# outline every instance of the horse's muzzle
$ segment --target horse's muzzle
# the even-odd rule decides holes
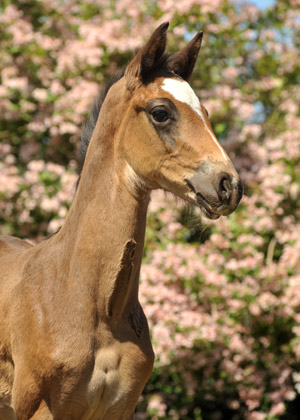
[[[207,162],[200,165],[192,177],[185,180],[190,190],[196,195],[195,199],[204,212],[206,216],[212,219],[216,219],[222,215],[228,215],[236,209],[240,201],[243,194],[243,187],[238,175],[230,162],[227,167],[227,165],[211,162]]]

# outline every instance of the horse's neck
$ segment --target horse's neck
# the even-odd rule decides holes
[[[96,151],[94,156],[89,155],[89,159],[84,168],[74,202],[64,225],[53,242],[59,245],[60,260],[67,272],[69,284],[68,289],[75,290],[77,297],[84,290],[92,294],[98,309],[104,316],[120,317],[128,305],[136,304],[138,292],[138,279],[142,256],[144,241],[148,196],[142,193],[134,196],[128,184],[130,181],[122,171],[117,173],[113,164],[102,160]]]

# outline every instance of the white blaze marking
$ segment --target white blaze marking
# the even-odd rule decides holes
[[[220,149],[225,160],[229,160],[221,145],[219,143],[213,132],[208,127],[204,116],[202,112],[200,102],[198,98],[191,87],[186,81],[175,79],[169,78],[165,78],[162,85],[162,89],[169,93],[177,100],[184,103],[188,104],[200,117],[203,122],[206,129],[215,143],[216,143],[219,148]]]

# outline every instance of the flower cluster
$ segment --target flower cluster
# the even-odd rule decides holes
[[[18,169],[16,165],[16,158],[11,152],[11,147],[7,144],[0,144],[0,180],[1,188],[0,195],[1,199],[0,204],[0,220],[3,225],[1,234],[8,235],[13,234],[17,231],[19,236],[28,237],[43,237],[43,235],[53,233],[61,226],[69,208],[73,198],[77,176],[72,168],[68,170],[63,166],[42,160],[31,160],[28,164],[25,171]]]

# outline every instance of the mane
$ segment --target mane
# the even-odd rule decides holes
[[[89,119],[85,123],[83,127],[81,135],[81,139],[78,151],[79,158],[78,163],[78,171],[80,175],[85,159],[87,151],[94,129],[96,125],[101,108],[110,88],[124,76],[125,69],[118,71],[105,85],[101,87],[97,97],[94,103]]]
[[[82,130],[81,139],[78,151],[78,168],[79,178],[77,183],[77,187],[80,179],[80,174],[82,170],[90,141],[97,122],[100,111],[104,101],[111,87],[123,77],[126,69],[118,71],[105,85],[101,87],[98,95],[93,106],[89,119],[85,123]],[[176,75],[168,69],[168,64],[169,54],[164,54],[158,61],[155,69],[150,73],[145,75],[145,78],[141,81],[146,85],[152,82],[158,77],[175,77]]]

